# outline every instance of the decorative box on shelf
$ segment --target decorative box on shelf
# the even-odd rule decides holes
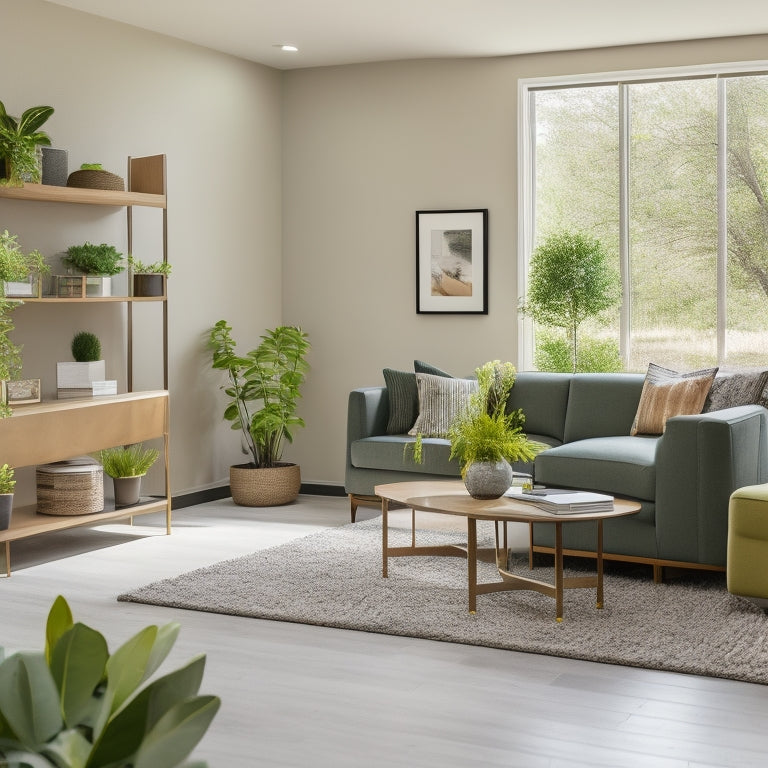
[[[11,282],[5,282],[3,285],[5,297],[12,298],[39,298],[41,294],[42,283],[37,276],[30,276],[27,281]]]
[[[84,456],[51,464],[37,466],[36,471],[37,495],[37,512],[52,515],[80,515],[101,512],[104,508],[103,473],[101,464],[88,456]]]
[[[93,395],[94,382],[104,382],[106,378],[106,368],[104,360],[85,362],[57,362],[57,394],[59,399],[89,397]]]
[[[52,280],[52,286],[51,291],[52,295],[62,298],[107,297],[111,296],[111,286],[112,282],[110,276],[68,275],[53,275]]]
[[[7,402],[8,405],[16,405],[37,403],[41,401],[41,379],[26,379],[24,380],[12,380],[3,382],[2,393],[0,397],[0,402]]]

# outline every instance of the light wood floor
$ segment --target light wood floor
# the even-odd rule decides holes
[[[405,638],[174,610],[115,601],[116,594],[138,585],[348,522],[347,499],[304,496],[293,506],[263,510],[240,508],[226,501],[176,511],[173,536],[164,536],[161,516],[140,517],[135,528],[119,525],[54,534],[12,545],[14,572],[10,579],[0,578],[0,642],[7,651],[42,648],[45,614],[59,592],[69,600],[76,618],[103,631],[112,649],[146,624],[179,620],[183,628],[173,654],[160,670],[169,671],[199,652],[208,654],[203,690],[221,696],[224,705],[194,756],[208,761],[211,768],[299,767],[316,768],[415,768],[629,766],[654,767],[768,765],[768,687],[735,682]],[[359,520],[376,515],[375,510],[359,508]]]

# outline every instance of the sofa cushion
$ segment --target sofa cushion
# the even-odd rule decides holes
[[[592,438],[563,444],[540,453],[535,460],[535,482],[554,487],[560,486],[598,491],[652,501],[655,497],[656,478],[655,459],[658,437],[625,435],[612,437]]]
[[[452,375],[441,369],[426,362],[419,360],[414,360],[414,369],[415,373],[424,373],[448,378],[452,378]]]
[[[718,369],[713,368],[690,372],[681,373],[650,363],[647,372],[636,414],[630,431],[631,435],[643,434],[658,435],[663,434],[667,419],[674,416],[700,414]]]
[[[768,407],[768,370],[742,372],[717,376],[714,380],[704,405],[703,412],[709,412],[743,405],[756,404]]]
[[[405,447],[413,444],[415,438],[403,436],[388,435],[364,438],[354,441],[350,447],[350,457],[352,465],[359,468],[426,473],[456,477],[460,471],[458,461],[449,459],[450,451],[450,444],[448,440],[440,438],[424,438],[422,442],[422,463],[418,464],[413,460],[412,452]]]
[[[413,435],[421,434],[430,437],[444,437],[456,416],[467,404],[470,394],[478,389],[476,380],[449,378],[428,374],[417,373],[416,377],[419,401],[419,413],[415,423],[408,434]]]
[[[569,391],[563,441],[567,443],[588,438],[620,435],[625,436],[629,434],[636,412],[644,382],[644,374],[618,373],[581,373],[572,375]]]
[[[563,443],[567,403],[572,374],[536,372],[519,372],[508,398],[507,413],[521,408],[526,419],[523,428],[530,438],[531,433],[555,439],[544,442]]]
[[[385,368],[383,374],[388,394],[389,412],[386,434],[405,434],[413,425],[418,414],[418,393],[415,373]]]

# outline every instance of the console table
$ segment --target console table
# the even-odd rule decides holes
[[[13,407],[13,416],[0,420],[0,462],[19,467],[50,463],[120,445],[127,445],[162,437],[165,479],[165,498],[141,499],[138,504],[116,510],[108,499],[103,512],[80,515],[61,516],[38,514],[35,506],[14,508],[9,529],[0,531],[0,544],[5,544],[0,553],[0,563],[4,558],[6,576],[11,575],[10,542],[53,531],[96,524],[166,510],[166,534],[171,533],[171,501],[169,467],[169,394],[164,389],[77,400],[60,400]]]

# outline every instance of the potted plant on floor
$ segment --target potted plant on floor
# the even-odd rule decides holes
[[[213,369],[227,371],[230,386],[223,388],[229,399],[223,417],[232,423],[232,429],[241,431],[252,461],[230,467],[230,482],[232,497],[236,504],[248,506],[270,506],[288,503],[296,499],[300,489],[301,479],[299,465],[281,462],[284,444],[293,440],[293,428],[304,426],[304,420],[296,414],[300,390],[309,367],[305,357],[310,347],[307,334],[297,327],[281,326],[265,333],[259,346],[242,357],[237,355],[230,325],[220,319],[210,331],[209,344],[212,354]]]
[[[7,530],[10,526],[13,503],[15,482],[14,475],[14,469],[7,464],[0,466],[0,530]]]
[[[449,428],[447,436],[451,444],[451,458],[458,458],[461,466],[461,473],[468,491],[473,498],[484,499],[500,498],[513,482],[513,474],[510,462],[529,462],[547,446],[528,439],[523,431],[524,417],[521,409],[507,412],[507,401],[516,377],[514,365],[496,360],[487,363],[476,369],[478,390],[470,395],[467,406],[456,417]]]
[[[114,246],[104,243],[96,245],[86,241],[84,244],[70,246],[67,250],[67,255],[62,258],[62,262],[66,265],[77,270],[86,276],[86,295],[97,296],[111,296],[111,277],[123,271],[125,267],[123,263],[123,256]]]
[[[0,665],[0,766],[27,766],[31,768],[80,768],[84,766],[131,766],[135,768],[204,768],[205,762],[184,762],[206,732],[221,705],[219,697],[199,693],[205,665],[205,655],[198,655],[176,670],[161,676],[152,677],[173,648],[180,629],[179,623],[146,626],[110,654],[106,638],[96,630],[74,619],[65,598],[58,596],[51,607],[45,629],[44,652],[21,651],[8,656]]]
[[[102,450],[98,455],[105,473],[113,479],[115,503],[116,508],[137,504],[140,498],[141,480],[159,456],[159,450],[151,448],[144,448],[142,444],[136,444],[126,447],[121,446]]]
[[[49,106],[38,106],[29,108],[23,112],[20,119],[9,116],[4,105],[0,101],[0,156],[5,162],[5,185],[21,187],[25,182],[40,183],[42,168],[42,158],[38,148],[43,145],[51,146],[50,137],[39,129],[53,113],[54,109]]]
[[[146,264],[128,255],[128,266],[133,278],[133,296],[138,297],[152,297],[165,295],[165,280],[171,275],[172,265],[166,261],[162,261]]]

